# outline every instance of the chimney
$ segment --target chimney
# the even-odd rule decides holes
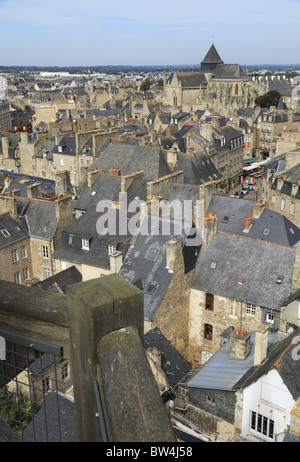
[[[123,258],[122,256],[122,252],[117,251],[112,254],[110,254],[110,269],[111,273],[118,273],[122,265]]]
[[[265,207],[265,203],[264,205],[263,203],[259,201],[254,205],[252,218],[259,218],[261,214]]]
[[[172,169],[175,167],[177,160],[177,151],[175,150],[168,150],[167,153],[167,162],[171,170]]]
[[[100,174],[101,172],[99,170],[95,169],[94,170],[88,171],[87,174],[87,186],[90,187],[92,186]]]
[[[248,213],[247,211],[247,215],[245,221],[245,226],[243,232],[244,232],[248,233],[251,228],[252,224],[252,218],[250,210]]]
[[[65,195],[72,189],[72,185],[70,179],[70,172],[69,170],[66,170],[62,171],[56,172],[55,177],[55,194],[58,195]]]
[[[120,177],[121,175],[120,169],[116,167],[114,167],[109,170],[109,175],[114,176]]]
[[[254,362],[254,366],[256,366],[262,363],[266,357],[267,355],[268,337],[269,325],[266,325],[262,324],[256,329],[255,336],[255,341]]]
[[[31,184],[27,186],[26,191],[27,189],[27,197],[30,198],[35,198],[38,196],[42,196],[41,184],[39,183],[38,183],[31,185]]]
[[[249,354],[251,349],[251,342],[250,344],[251,337],[251,333],[239,328],[232,331],[230,335],[230,351],[229,355],[230,359],[246,359]]]
[[[166,242],[166,267],[169,271],[170,273],[174,273],[179,264],[183,264],[183,258],[181,245],[181,241],[175,236],[173,239]]]
[[[200,135],[208,141],[211,142],[212,140],[212,129],[213,127],[211,123],[202,123],[200,127]]]
[[[207,212],[204,218],[203,231],[203,248],[206,249],[209,242],[210,242],[216,237],[218,229],[218,218],[219,218],[216,212]]]
[[[300,244],[299,244],[295,246],[295,260],[293,270],[292,288],[296,290],[299,289],[300,279]]]
[[[1,140],[2,146],[3,155],[5,159],[8,158],[9,154],[9,138],[6,136],[1,136]]]

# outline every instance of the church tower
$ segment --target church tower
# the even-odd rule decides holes
[[[213,43],[210,48],[205,57],[201,63],[201,66],[200,71],[204,72],[205,73],[212,73],[216,70],[215,69],[218,64],[224,64],[223,60],[220,57]]]

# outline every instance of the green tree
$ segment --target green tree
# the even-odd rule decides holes
[[[272,90],[255,99],[255,103],[256,105],[261,107],[262,108],[268,108],[271,106],[275,106],[277,107],[281,95],[278,91],[274,90]]]
[[[32,419],[31,408],[31,404],[29,400],[23,396],[19,396],[19,400],[14,393],[8,391],[7,387],[3,387],[5,388],[0,389],[0,413],[3,417],[9,424],[14,432],[21,433],[22,431],[31,420]]]
[[[149,90],[151,87],[152,83],[150,79],[148,78],[146,78],[142,83],[140,87],[140,90],[145,92]]]

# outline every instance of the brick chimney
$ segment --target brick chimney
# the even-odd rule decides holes
[[[254,206],[253,210],[253,214],[252,218],[259,218],[261,214],[265,207],[265,204],[261,203],[263,202],[258,201]]]
[[[109,175],[114,176],[120,177],[121,175],[120,169],[116,167],[114,167],[109,170]]]
[[[210,123],[202,123],[200,127],[200,133],[203,138],[210,142],[212,141],[212,131],[213,125]]]
[[[245,221],[245,226],[243,232],[244,232],[248,233],[251,228],[252,224],[252,219],[251,212],[247,212],[247,215]]]
[[[268,337],[269,325],[266,325],[262,324],[256,329],[255,336],[255,342],[254,361],[254,365],[256,366],[262,363],[266,357],[267,355]]]
[[[230,353],[229,355],[230,359],[246,359],[250,352],[251,346],[250,339],[251,341],[251,333],[239,328],[232,331],[230,335]]]

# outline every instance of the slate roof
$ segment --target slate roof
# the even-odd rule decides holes
[[[204,154],[198,154],[192,157],[186,155],[182,153],[177,153],[177,161],[173,170],[174,171],[184,171],[184,183],[191,184],[204,184],[212,180],[216,180],[223,177],[211,161],[208,155]]]
[[[90,166],[89,170],[97,168],[104,173],[108,173],[111,168],[115,167],[119,168],[122,176],[134,173],[138,170],[145,172],[145,179],[149,181],[170,174],[171,172],[166,160],[166,153],[159,148],[150,148],[146,147],[121,144],[115,144],[111,143],[102,149],[94,163]]]
[[[249,79],[239,64],[218,64],[215,69],[214,74],[214,75],[211,80],[247,80]]]
[[[48,240],[52,239],[55,233],[57,224],[56,211],[55,203],[41,200],[34,200],[22,198],[17,198],[16,202],[18,214],[23,227],[30,236],[37,237]]]
[[[21,185],[19,184],[20,180],[24,179],[29,180],[30,184],[32,185],[37,184],[37,183],[41,185],[42,193],[44,195],[51,194],[55,192],[55,181],[53,180],[38,177],[30,175],[25,175],[21,173],[13,172],[9,171],[8,174],[10,178],[11,178],[13,183],[18,184],[16,188],[20,189]],[[0,178],[6,176],[7,176],[7,172],[2,172],[4,173],[0,173]],[[27,196],[27,192],[26,194],[25,198]]]
[[[13,243],[23,239],[27,237],[28,233],[23,228],[21,224],[17,221],[8,213],[0,214],[0,248],[2,248],[12,244]],[[7,236],[6,230],[9,234]]]
[[[191,366],[179,353],[162,333],[159,328],[155,326],[144,334],[144,349],[153,348],[157,348],[161,353],[161,367],[162,371],[166,374],[168,381],[171,387],[174,388],[183,377],[191,370]]]
[[[213,43],[201,63],[202,64],[223,64],[223,60],[221,58],[214,45]]]
[[[274,309],[279,311],[283,301],[293,292],[292,282],[296,251],[295,248],[244,237],[221,233],[219,232],[215,238],[208,245],[206,249],[202,249],[198,258],[195,270],[190,283],[191,287],[199,290],[239,301],[251,303],[266,308]],[[282,283],[277,283],[279,277],[283,278]],[[213,262],[217,264],[213,270],[211,266]],[[238,282],[242,280],[242,285]]]
[[[54,148],[52,151],[55,154],[68,155],[72,156],[76,156],[76,142],[75,137],[66,135],[65,134],[62,138]],[[62,148],[62,152],[58,151],[60,146]]]
[[[134,243],[134,246],[129,248],[119,273],[123,277],[133,284],[142,279],[141,288],[145,290],[150,282],[156,285],[154,292],[151,294],[144,293],[144,319],[151,321],[164,296],[173,276],[166,268],[166,242],[174,237],[175,233],[171,221],[170,234],[162,235],[162,226],[169,226],[170,220],[149,215],[145,215],[142,221],[140,231]],[[184,246],[187,240],[187,236],[183,234],[177,237],[182,241],[183,253],[185,249],[193,249],[193,246]],[[154,259],[149,258],[149,253],[153,248],[157,251],[156,255]],[[193,250],[194,255],[196,250]]]
[[[276,369],[290,392],[294,400],[298,399],[300,395],[300,383],[299,379],[300,373],[300,361],[293,358],[293,349],[300,339],[300,328],[298,328],[287,337],[280,341],[270,345],[267,353],[267,357],[263,363],[258,366],[254,366],[247,371],[234,385],[234,389],[244,388],[250,385],[261,377],[266,374],[272,369],[276,368]]]
[[[100,174],[91,187],[83,188],[79,198],[74,205],[75,209],[87,211],[95,211],[98,203],[101,200],[106,200],[113,201],[120,196],[121,189],[122,177],[118,177],[104,174]],[[136,198],[140,200],[146,201],[147,195],[147,181],[141,178],[134,178],[127,191],[127,198],[128,204]]]
[[[186,89],[191,88],[199,88],[201,84],[201,86],[206,86],[207,82],[206,78],[204,74],[199,72],[194,72],[196,73],[177,73],[176,76],[180,83],[182,88]]]
[[[117,251],[121,252],[125,255],[128,249],[132,237],[129,233],[125,234],[119,234],[119,213],[117,209],[116,214],[116,235],[107,233],[98,234],[97,225],[97,220],[101,217],[102,213],[95,211],[90,211],[82,215],[76,220],[65,228],[62,232],[59,247],[52,255],[53,258],[61,259],[75,263],[79,263],[106,269],[110,269],[110,257],[108,253],[108,245],[115,245]],[[82,239],[87,239],[89,242],[89,249],[82,249]],[[70,234],[74,236],[73,242],[69,243],[69,238]],[[128,213],[128,218],[132,217],[133,214]]]
[[[295,246],[300,240],[300,229],[283,215],[272,211],[265,208],[262,212],[259,218],[253,218],[251,227],[248,233],[244,233],[245,221],[248,211],[252,216],[255,203],[256,202],[252,200],[233,198],[225,196],[213,195],[208,207],[208,211],[214,211],[219,215],[218,226],[218,230],[232,234],[236,234],[279,244],[291,246]]]
[[[27,426],[23,432],[24,441],[45,442],[76,442],[76,434],[75,419],[74,404],[73,400],[59,392],[53,392],[51,395],[42,406],[32,420]]]
[[[57,293],[66,293],[66,288],[70,285],[82,281],[82,276],[79,270],[75,266],[71,266],[71,267],[52,276],[34,285],[36,287],[40,289],[47,290]]]

